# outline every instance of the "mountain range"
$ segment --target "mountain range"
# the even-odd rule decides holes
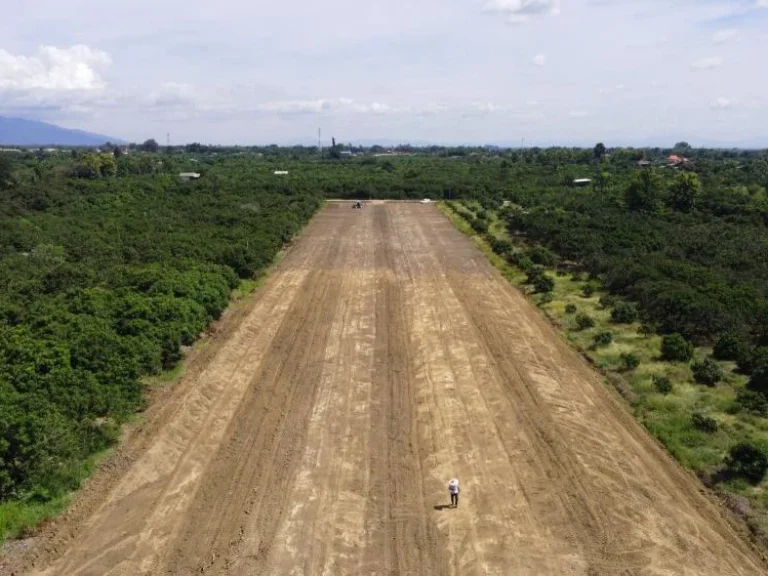
[[[98,146],[108,142],[123,143],[123,141],[116,138],[74,129],[69,129],[40,121],[0,116],[0,146]]]

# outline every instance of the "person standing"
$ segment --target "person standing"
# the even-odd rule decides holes
[[[458,506],[460,489],[459,488],[459,483],[458,479],[451,479],[448,486],[451,502],[451,506],[455,508]]]

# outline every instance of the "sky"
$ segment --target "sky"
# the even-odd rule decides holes
[[[171,143],[250,144],[316,142],[321,127],[323,143],[385,140],[450,144],[575,145],[671,145],[683,139],[695,145],[768,147],[768,0],[387,0],[281,0],[131,0],[123,3],[100,0],[39,0],[17,3],[0,18],[0,115],[37,119],[135,141],[153,138],[164,144],[169,133]]]

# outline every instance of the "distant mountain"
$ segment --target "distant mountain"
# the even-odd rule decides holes
[[[47,145],[70,146],[99,146],[109,141],[115,143],[123,143],[122,140],[111,137],[78,130],[64,128],[43,122],[18,118],[0,117],[0,145],[23,146],[43,146]]]

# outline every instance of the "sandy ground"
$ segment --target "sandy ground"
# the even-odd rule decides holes
[[[567,347],[542,316],[489,266],[484,256],[432,206],[390,203],[353,210],[346,204],[331,204],[319,214],[253,300],[149,415],[146,423],[109,466],[92,480],[68,515],[47,529],[15,569],[18,573],[54,575],[425,575],[752,575],[765,573],[765,566],[735,530],[726,513],[635,422],[579,356]],[[448,508],[447,481],[454,476],[462,481],[459,508]]]

